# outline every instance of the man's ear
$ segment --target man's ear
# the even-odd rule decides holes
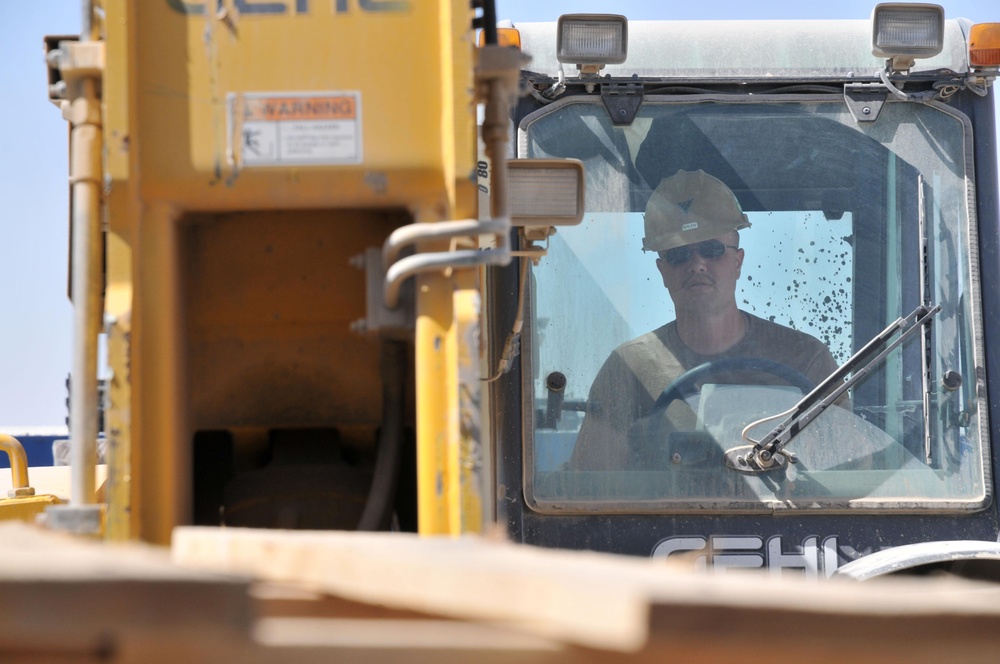
[[[741,272],[742,266],[744,259],[745,253],[742,247],[736,250],[737,260],[737,279],[741,277]]]
[[[663,259],[657,257],[656,262],[656,266],[661,276],[663,283],[664,287],[668,287],[667,282],[666,276],[667,264]]]

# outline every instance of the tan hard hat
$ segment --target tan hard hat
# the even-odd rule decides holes
[[[734,194],[722,181],[700,170],[694,172],[679,170],[675,175],[663,179],[650,197],[644,217],[643,251],[659,252],[720,237],[732,231],[750,227],[748,219],[742,211]]]

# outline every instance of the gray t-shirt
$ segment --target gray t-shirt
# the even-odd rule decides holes
[[[573,469],[604,470],[625,468],[628,457],[628,432],[635,422],[649,413],[658,397],[675,379],[686,371],[707,362],[736,357],[764,358],[775,361],[797,370],[817,385],[836,369],[837,365],[827,347],[815,337],[743,312],[747,323],[745,335],[738,343],[723,353],[708,356],[695,353],[680,340],[674,321],[617,347],[605,362],[591,386],[588,413],[580,430],[570,463]],[[783,380],[764,372],[732,372],[712,375],[709,382],[727,384],[786,384]]]

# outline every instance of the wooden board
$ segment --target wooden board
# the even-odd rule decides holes
[[[548,662],[576,661],[573,647],[522,632],[411,611],[400,611],[319,594],[294,585],[253,584],[246,575],[214,573],[184,568],[171,563],[168,549],[135,544],[110,544],[53,533],[19,522],[0,523],[0,662],[105,662],[146,664],[158,662],[236,662],[246,664],[269,662],[423,662],[437,664]]]
[[[174,532],[173,560],[183,566],[244,572],[263,579],[298,584],[354,601],[502,625],[576,648],[575,655],[603,650],[606,657],[631,661],[660,661],[667,656],[682,661],[770,662],[804,658],[812,662],[885,662],[996,661],[1000,648],[1000,586],[965,582],[955,579],[888,579],[860,584],[851,581],[825,582],[765,575],[692,574],[656,561],[593,553],[548,550],[480,539],[422,539],[409,535],[262,531],[231,529],[181,528]]]
[[[245,577],[214,574],[182,569],[171,564],[166,551],[138,545],[110,545],[54,533],[18,522],[0,523],[0,661],[100,661],[101,656],[116,661],[142,661],[153,652],[169,657],[181,654],[194,642],[222,644],[232,648],[249,644],[253,618],[246,592],[251,582]]]
[[[271,662],[570,662],[765,662],[806,660],[814,664],[853,662],[994,662],[1000,649],[1000,586],[931,579],[872,582],[816,582],[763,575],[694,575],[656,561],[582,552],[547,550],[478,538],[423,539],[407,535],[185,528],[175,531],[173,551],[134,544],[112,545],[50,533],[22,523],[0,524],[0,662],[151,662],[206,661]]]

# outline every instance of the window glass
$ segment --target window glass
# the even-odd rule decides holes
[[[525,388],[533,406],[525,417],[526,495],[532,507],[543,511],[662,512],[797,509],[976,509],[987,502],[984,398],[976,282],[972,279],[974,223],[966,202],[968,120],[940,105],[887,103],[877,123],[857,124],[839,99],[727,103],[717,99],[705,103],[647,98],[633,126],[614,127],[599,102],[558,102],[523,121],[520,134],[520,157],[576,157],[586,164],[587,214],[580,226],[562,228],[551,238],[547,256],[531,270]],[[647,204],[665,178],[701,170],[721,182],[736,198],[749,223],[718,257],[701,258],[696,246],[685,264],[668,266],[664,254],[643,250]],[[760,439],[784,419],[778,416],[889,326],[923,304],[940,308],[929,324],[861,372],[865,376],[786,445],[795,460],[764,474],[735,469],[736,449]],[[720,352],[695,351],[715,330],[690,337],[711,298],[686,299],[677,274],[708,262],[718,271],[703,291],[722,291],[726,264],[734,267],[737,341]],[[677,205],[697,207],[695,195],[675,196]]]

